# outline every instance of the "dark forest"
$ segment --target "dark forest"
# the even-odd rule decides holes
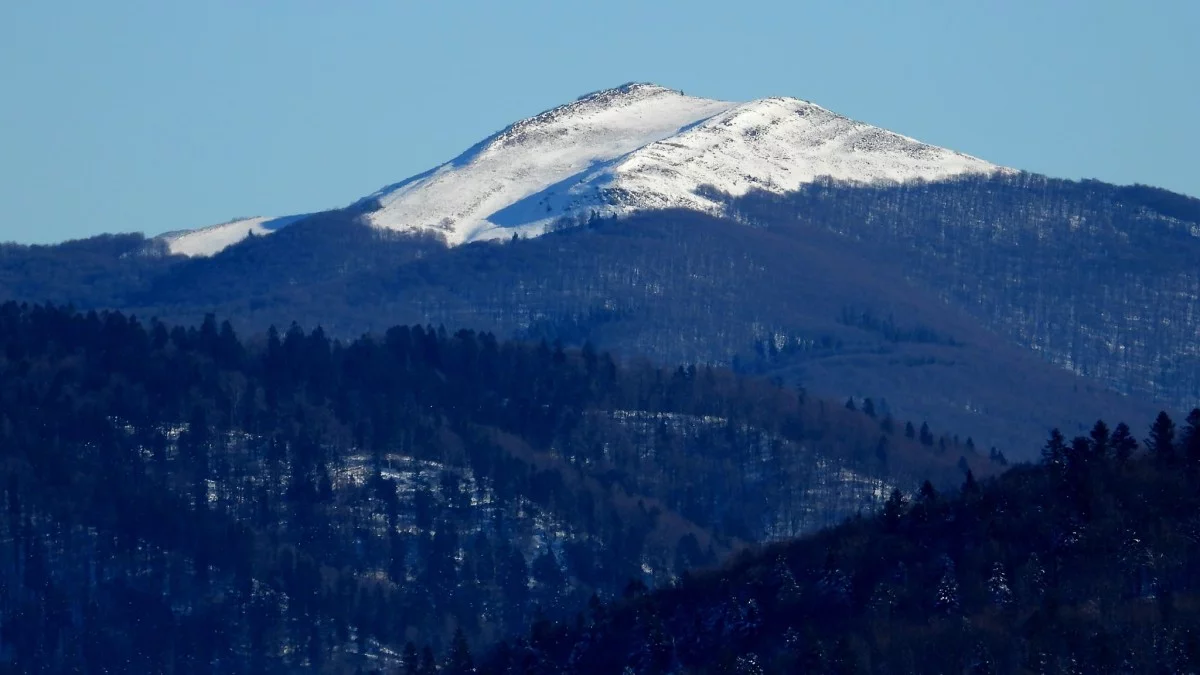
[[[832,402],[709,367],[666,369],[624,362],[589,347],[567,350],[555,344],[499,342],[488,334],[402,326],[346,343],[294,327],[245,342],[211,315],[199,327],[170,326],[123,315],[8,303],[0,307],[0,455],[5,511],[0,523],[0,663],[21,672],[351,672],[400,668],[406,653],[428,653],[436,665],[463,649],[477,651],[543,621],[566,620],[590,606],[619,597],[627,587],[670,587],[689,570],[719,565],[736,550],[819,530],[854,514],[875,512],[895,487],[911,493],[927,477],[940,486],[955,486],[966,472],[995,473],[1004,459],[975,452],[971,444],[880,413],[871,401]]]

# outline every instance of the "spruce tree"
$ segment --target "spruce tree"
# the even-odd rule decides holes
[[[934,438],[930,429],[927,423],[923,422],[919,433],[920,441],[923,445],[932,446],[934,442]]]
[[[937,501],[938,495],[937,491],[929,480],[925,480],[922,484],[919,491],[919,497],[921,502],[927,504],[932,504]]]
[[[1193,408],[1185,420],[1186,424],[1181,435],[1181,450],[1190,468],[1200,468],[1200,408]]]
[[[960,607],[959,586],[956,573],[955,566],[951,560],[945,559],[943,573],[938,583],[933,607],[940,613],[949,615],[958,613]]]
[[[1162,411],[1158,415],[1151,427],[1149,436],[1145,442],[1147,449],[1160,465],[1167,466],[1173,465],[1177,458],[1175,443],[1175,424],[1166,412]]]
[[[1089,435],[1091,440],[1091,452],[1093,456],[1101,460],[1107,458],[1111,445],[1111,437],[1109,429],[1103,420],[1098,420],[1093,427]]]
[[[1048,465],[1061,468],[1065,465],[1067,450],[1066,440],[1058,428],[1051,429],[1050,437],[1041,452],[1044,463]]]
[[[1110,438],[1110,444],[1113,450],[1114,456],[1118,463],[1123,465],[1129,461],[1136,450],[1138,446],[1137,442],[1133,437],[1130,428],[1123,422],[1116,426]]]
[[[404,647],[401,659],[404,670],[404,675],[418,675],[420,662],[416,648],[412,641],[407,641]]]
[[[980,489],[972,471],[968,468],[962,488],[962,493],[965,495],[974,495],[978,494]]]
[[[446,662],[444,671],[453,675],[464,675],[474,671],[473,662],[465,635],[459,626],[455,631]]]
[[[883,516],[885,525],[889,531],[894,529],[899,523],[906,509],[907,502],[900,490],[894,487],[883,508]]]
[[[433,651],[429,645],[425,645],[422,650],[420,666],[418,671],[419,675],[436,675],[437,669]]]

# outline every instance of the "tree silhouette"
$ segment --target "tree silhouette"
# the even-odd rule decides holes
[[[1175,442],[1175,425],[1168,414],[1164,411],[1159,413],[1151,427],[1149,436],[1145,441],[1147,450],[1161,465],[1168,466],[1175,464],[1177,457]]]
[[[1126,424],[1122,422],[1115,427],[1111,437],[1110,442],[1113,448],[1114,456],[1119,464],[1123,465],[1129,461],[1138,447],[1137,441],[1134,438],[1130,429]]]

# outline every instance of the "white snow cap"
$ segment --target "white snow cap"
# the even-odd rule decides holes
[[[454,160],[425,175],[383,189],[371,196],[383,207],[365,216],[373,226],[401,231],[432,230],[441,233],[450,244],[511,236],[515,232],[534,237],[563,216],[620,213],[675,207],[720,213],[721,204],[698,193],[702,187],[737,196],[756,188],[776,192],[792,191],[822,176],[853,182],[936,180],[968,173],[993,173],[1004,169],[973,157],[929,145],[840,116],[812,103],[790,98],[768,98],[741,104],[693,97],[654,84],[631,84],[589,95],[512,126]]]
[[[814,104],[794,98],[770,98],[738,103],[693,97],[658,85],[635,83],[590,94],[506,128],[444,165],[380,190],[357,203],[378,202],[379,208],[363,216],[370,225],[394,231],[436,231],[451,245],[514,235],[537,236],[559,218],[679,207],[720,214],[722,204],[699,193],[714,189],[735,196],[757,189],[783,193],[823,176],[856,183],[944,179],[966,174],[986,174],[1011,171],[976,158],[934,146],[840,116]],[[253,221],[239,221],[227,226],[175,236],[170,250],[187,255],[210,255],[237,241],[236,233],[255,230]]]

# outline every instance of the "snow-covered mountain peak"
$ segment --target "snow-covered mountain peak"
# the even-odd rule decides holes
[[[393,230],[439,230],[451,244],[522,234],[535,236],[563,217],[675,207],[721,212],[721,205],[705,195],[713,190],[737,196],[754,189],[788,192],[821,176],[852,182],[939,180],[965,173],[987,173],[1004,170],[992,164],[855,121],[802,99],[771,97],[740,104],[696,98],[653,84],[630,84],[589,95],[510,126],[457,159],[411,181],[391,186],[373,195],[383,207],[366,216],[373,225]]]
[[[570,187],[572,181],[647,145],[680,133],[687,127],[734,107],[734,103],[687,96],[680,92],[649,84],[632,84],[591,94],[509,126],[450,162],[426,174],[383,189],[372,196],[382,207],[365,217],[376,227],[398,230],[433,230],[442,234],[451,245],[484,238],[509,237],[515,230],[536,235],[550,221],[563,215],[529,199],[548,190],[552,192]]]
[[[356,203],[368,224],[388,230],[438,233],[450,246],[477,240],[539,235],[559,219],[663,208],[689,208],[720,214],[724,206],[711,196],[714,191],[736,196],[755,189],[786,193],[822,176],[849,182],[940,180],[963,174],[1009,171],[985,161],[858,122],[798,98],[774,97],[739,103],[694,97],[654,84],[632,83],[590,94],[508,126],[443,165],[381,189]],[[172,251],[188,255],[210,255],[250,234],[266,234],[289,221],[257,219],[166,237]]]
[[[592,179],[591,194],[619,196],[619,200],[607,199],[611,206],[597,205],[601,210],[631,211],[649,207],[675,207],[720,212],[721,204],[700,194],[716,191],[736,197],[755,189],[788,193],[823,176],[846,182],[868,183],[947,179],[961,174],[1009,171],[976,158],[938,147],[853,120],[801,99],[777,98],[762,99],[735,106],[675,136],[639,149]],[[581,186],[574,189],[581,195],[590,190]]]
[[[644,83],[630,83],[619,87],[595,92],[580,97],[574,101],[551,109],[529,118],[516,122],[483,142],[481,152],[495,151],[528,142],[539,133],[560,133],[564,126],[583,123],[607,116],[620,116],[640,112],[634,109],[648,108],[652,106],[669,107],[686,98],[679,92],[655,85]]]

